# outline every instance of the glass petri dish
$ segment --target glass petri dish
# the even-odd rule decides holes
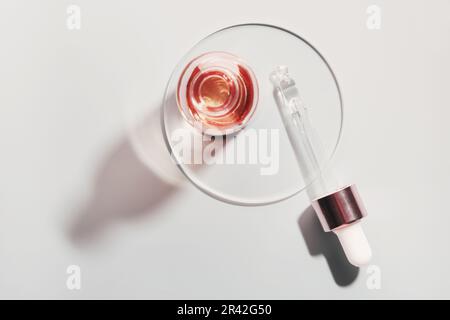
[[[305,189],[317,175],[306,178],[301,171],[275,101],[273,85],[268,77],[279,65],[288,66],[290,75],[294,78],[302,99],[308,107],[309,117],[321,142],[327,161],[320,163],[321,167],[325,167],[337,148],[341,134],[343,118],[343,109],[341,93],[334,73],[322,55],[312,45],[297,34],[276,26],[261,24],[245,24],[231,26],[213,33],[201,40],[179,61],[168,82],[165,94],[162,115],[163,133],[169,152],[183,174],[202,191],[219,200],[238,205],[263,205],[277,202],[290,197]],[[255,97],[252,104],[251,116],[220,131],[204,125],[203,118],[196,118],[186,113],[185,96],[189,90],[185,84],[187,69],[193,70],[192,63],[211,54],[218,53],[236,57],[238,62],[242,63],[251,71]],[[227,101],[231,90],[216,95],[220,102]],[[209,91],[209,85],[215,81],[222,86],[225,81],[214,79],[204,84]],[[205,64],[204,70],[209,71],[210,64]]]

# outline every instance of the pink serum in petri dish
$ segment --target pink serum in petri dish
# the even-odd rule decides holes
[[[220,135],[233,133],[243,128],[248,122],[254,113],[257,104],[258,94],[258,87],[255,75],[245,62],[235,55],[224,52],[210,52],[197,57],[188,64],[182,73],[177,87],[177,102],[183,116],[190,124],[208,134],[215,135]]]

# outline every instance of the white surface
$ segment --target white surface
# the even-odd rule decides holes
[[[2,49],[0,53],[0,298],[400,298],[450,298],[449,211],[446,201],[450,190],[449,118],[450,48],[450,1],[375,1],[382,9],[382,30],[371,31],[366,28],[366,9],[373,1],[227,1],[222,8],[207,1],[45,1],[6,0],[0,3]],[[175,188],[166,184],[141,164],[126,139],[123,111],[128,105],[141,104],[156,109],[161,103],[165,84],[174,65],[192,44],[211,32],[228,25],[244,22],[265,22],[282,26],[302,35],[317,47],[335,70],[343,92],[345,112],[344,134],[337,156],[340,172],[351,174],[348,180],[356,183],[368,209],[365,228],[374,253],[372,262],[381,272],[381,289],[370,290],[367,284],[372,269],[330,271],[337,266],[331,238],[313,233],[317,224],[308,210],[302,215],[309,202],[304,194],[268,207],[237,207],[213,200],[188,184]],[[68,32],[65,24],[67,4],[77,3],[82,9],[82,29]],[[66,287],[66,267],[72,264],[80,265],[82,272],[82,290],[69,291]]]

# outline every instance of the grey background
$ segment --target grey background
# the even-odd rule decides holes
[[[447,204],[450,189],[449,112],[450,42],[450,1],[228,1],[216,5],[209,1],[7,1],[0,3],[0,189],[0,298],[7,298],[289,298],[450,298],[449,211]],[[124,120],[127,109],[137,105],[158,109],[162,99],[165,83],[178,60],[194,43],[211,32],[226,26],[245,22],[260,22],[279,25],[298,33],[313,43],[327,59],[335,71],[344,94],[345,114],[344,134],[335,160],[348,180],[357,182],[370,213],[364,225],[374,251],[373,263],[381,269],[381,290],[368,290],[366,268],[356,270],[346,265],[333,237],[322,234],[303,194],[277,204],[263,207],[237,207],[211,199],[188,183],[174,186],[164,182],[166,171],[149,170],[132,147]],[[72,264],[80,265],[82,272],[82,290],[72,292],[66,288],[66,267]],[[79,5],[82,11],[82,27],[78,32],[66,29],[66,7],[71,3]],[[382,30],[371,31],[366,28],[366,8],[373,3],[382,8]]]

